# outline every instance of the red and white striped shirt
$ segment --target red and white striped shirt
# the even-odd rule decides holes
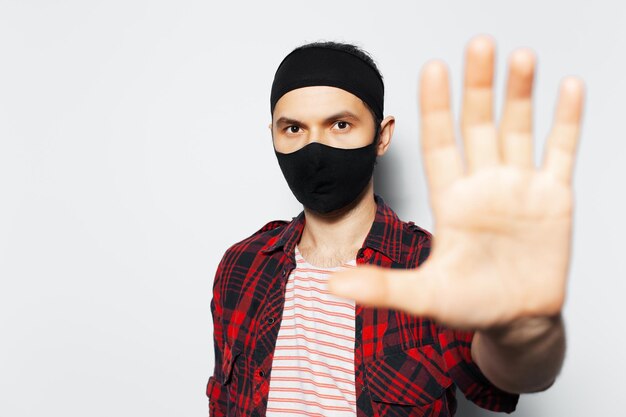
[[[356,267],[356,260],[331,268],[316,267],[306,262],[296,245],[295,251],[296,267],[287,279],[284,310],[278,334],[271,372],[267,410],[267,417],[301,416],[320,417],[331,415],[335,417],[356,417],[355,373],[354,369],[355,317],[355,302],[332,295],[327,289],[327,281],[330,271]]]

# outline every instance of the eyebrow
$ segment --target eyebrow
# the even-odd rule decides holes
[[[328,123],[334,121],[338,119],[350,119],[360,121],[359,117],[353,113],[348,111],[344,111],[337,113],[324,119],[324,123]],[[301,125],[302,123],[300,121],[286,117],[280,117],[276,122],[276,126],[287,125],[285,124]]]

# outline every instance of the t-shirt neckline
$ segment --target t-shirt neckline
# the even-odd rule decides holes
[[[349,261],[342,261],[340,265],[332,267],[325,267],[314,265],[310,263],[305,259],[301,253],[297,244],[296,243],[295,250],[296,261],[300,260],[302,264],[308,267],[315,269],[327,271],[335,271],[346,268],[355,267],[356,265],[356,258],[354,258]]]

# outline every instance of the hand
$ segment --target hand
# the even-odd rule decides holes
[[[572,219],[572,174],[580,126],[583,101],[583,82],[571,76],[562,80],[553,126],[548,139],[542,167],[536,168],[533,162],[532,139],[532,104],[531,99],[535,62],[534,54],[528,49],[518,49],[510,57],[507,87],[502,119],[498,128],[493,119],[493,82],[495,45],[489,36],[478,36],[467,46],[461,129],[464,141],[464,161],[454,139],[453,117],[450,106],[448,73],[444,64],[437,61],[429,62],[422,70],[420,83],[421,133],[422,150],[434,217],[434,240],[429,259],[416,269],[399,271],[368,265],[334,275],[329,282],[329,290],[339,296],[351,298],[364,305],[401,309],[416,315],[427,316],[451,327],[470,329],[487,329],[509,324],[520,318],[555,316],[560,312],[564,302],[570,255]]]

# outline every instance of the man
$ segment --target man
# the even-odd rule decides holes
[[[435,221],[436,239],[415,224],[402,222],[373,190],[372,174],[376,158],[388,151],[395,123],[393,116],[383,117],[384,82],[371,58],[351,45],[331,43],[308,44],[291,52],[278,67],[272,87],[271,99],[273,144],[282,172],[304,211],[290,222],[272,221],[250,237],[228,249],[216,271],[211,306],[214,323],[215,370],[207,385],[210,415],[247,416],[325,415],[332,416],[452,416],[456,411],[455,388],[483,408],[512,413],[520,393],[542,391],[553,383],[563,362],[565,339],[561,317],[571,242],[571,176],[582,109],[582,83],[573,77],[564,80],[543,166],[537,170],[532,163],[531,96],[535,57],[524,48],[511,54],[505,106],[499,131],[492,123],[494,45],[490,37],[473,38],[467,49],[462,124],[466,167],[455,144],[446,69],[439,61],[426,64],[421,79],[422,145]]]

